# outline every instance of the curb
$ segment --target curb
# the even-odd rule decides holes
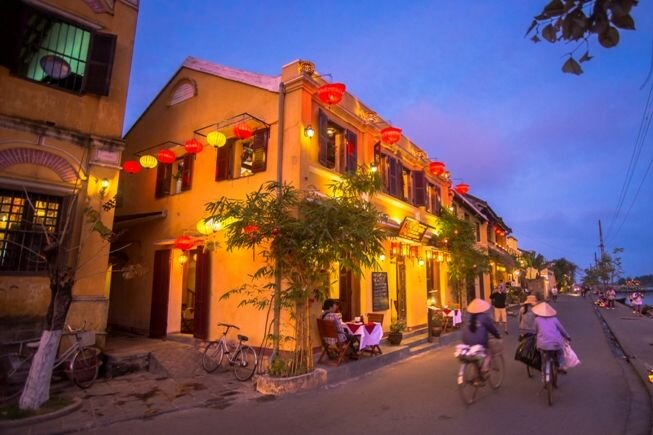
[[[74,402],[62,408],[47,414],[43,414],[21,419],[0,421],[0,429],[7,429],[21,427],[31,425],[58,418],[71,413],[79,409],[82,405],[82,399],[75,397],[71,400]]]

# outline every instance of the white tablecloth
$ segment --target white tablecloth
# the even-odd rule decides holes
[[[368,347],[379,345],[383,335],[382,325],[379,323],[373,321],[374,325],[369,332],[368,327],[369,323],[365,324],[361,323],[355,323],[351,322],[345,324],[352,334],[359,336],[360,345],[358,350],[362,350]]]

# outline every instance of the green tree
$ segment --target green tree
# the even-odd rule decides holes
[[[549,264],[543,255],[538,253],[535,251],[523,251],[520,264],[524,273],[523,274],[524,278],[527,279],[529,270],[535,270],[536,278],[540,278],[542,271],[547,268]]]
[[[290,185],[268,182],[242,199],[222,198],[207,205],[208,221],[232,222],[226,226],[225,240],[226,249],[252,249],[262,255],[263,265],[253,273],[251,282],[229,292],[224,296],[239,295],[242,299],[240,304],[250,304],[262,309],[274,304],[274,294],[278,295],[283,312],[289,314],[294,332],[292,336],[271,336],[276,349],[280,341],[292,341],[292,356],[286,365],[272,360],[273,367],[282,367],[277,374],[294,376],[313,370],[310,305],[313,300],[324,300],[329,288],[328,275],[336,267],[342,267],[359,276],[363,269],[378,267],[377,258],[383,251],[383,244],[386,234],[378,225],[382,216],[369,200],[380,187],[380,177],[362,166],[357,172],[346,174],[329,186],[330,196],[313,190],[301,191]],[[275,292],[274,277],[278,269],[283,279],[283,286]]]
[[[552,268],[556,281],[558,288],[562,291],[568,291],[570,287],[575,281],[575,276],[577,268],[577,265],[564,258],[560,258],[552,261]]]
[[[638,4],[638,0],[551,0],[544,8],[541,13],[534,17],[525,35],[532,34],[531,40],[536,43],[544,39],[551,43],[562,41],[567,42],[577,42],[576,47],[570,52],[562,68],[563,72],[579,75],[583,72],[580,64],[592,59],[589,48],[589,39],[595,34],[600,45],[606,48],[615,47],[619,42],[619,30],[635,30],[635,22],[631,15],[632,8]],[[582,55],[574,57],[576,52],[581,48],[585,48]]]
[[[462,297],[466,282],[474,280],[477,274],[487,270],[489,260],[487,255],[476,248],[476,237],[474,229],[469,222],[459,219],[452,213],[443,208],[442,214],[438,222],[438,236],[431,239],[432,243],[440,247],[445,246],[451,258],[448,267],[448,275],[458,302],[462,303]]]

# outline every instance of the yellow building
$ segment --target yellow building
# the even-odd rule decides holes
[[[66,234],[66,247],[77,267],[77,276],[68,322],[76,327],[86,322],[89,329],[105,331],[107,319],[110,273],[108,244],[85,223],[81,214],[83,209],[90,206],[99,211],[102,222],[110,228],[113,224],[113,210],[106,204],[115,194],[124,144],[121,137],[139,0],[33,0],[27,1],[5,0],[0,3],[0,31],[2,35],[0,67],[0,317],[3,341],[38,336],[51,297],[44,259],[38,255],[47,234]]]
[[[121,200],[116,212],[115,228],[125,232],[122,242],[125,256],[150,268],[148,275],[129,281],[116,276],[111,285],[110,324],[158,337],[180,332],[193,334],[200,339],[218,335],[217,322],[236,323],[258,346],[265,330],[265,313],[250,307],[238,307],[240,301],[220,298],[229,290],[250,282],[249,276],[263,260],[252,251],[225,251],[219,227],[210,237],[198,222],[205,216],[204,204],[223,196],[243,198],[266,181],[281,179],[301,189],[315,186],[321,191],[342,173],[364,164],[380,172],[385,189],[374,198],[375,205],[388,217],[380,224],[389,231],[385,254],[380,260],[382,270],[368,271],[358,280],[344,270],[334,276],[330,296],[341,299],[344,319],[371,312],[385,313],[384,325],[386,330],[392,319],[405,319],[409,327],[425,326],[427,301],[436,297],[442,305],[450,300],[446,276],[446,253],[427,245],[441,208],[450,206],[448,173],[431,167],[424,151],[401,134],[382,140],[382,130],[389,125],[353,95],[344,92],[342,101],[329,104],[319,98],[327,89],[310,62],[295,61],[283,66],[279,77],[242,71],[188,57],[126,135],[125,160],[142,160],[146,165],[156,162],[155,156],[164,151],[156,168],[121,177]],[[184,236],[190,237],[194,246],[186,251],[175,248],[175,241]],[[193,138],[205,146],[201,152],[193,153],[197,148]],[[320,307],[314,304],[316,318]]]

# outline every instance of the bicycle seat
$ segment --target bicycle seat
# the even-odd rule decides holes
[[[220,323],[218,323],[218,326],[223,326],[229,328],[234,328],[238,330],[241,329],[237,326],[232,324]]]
[[[248,337],[243,335],[238,334],[238,339],[243,342],[244,342],[248,341]]]

